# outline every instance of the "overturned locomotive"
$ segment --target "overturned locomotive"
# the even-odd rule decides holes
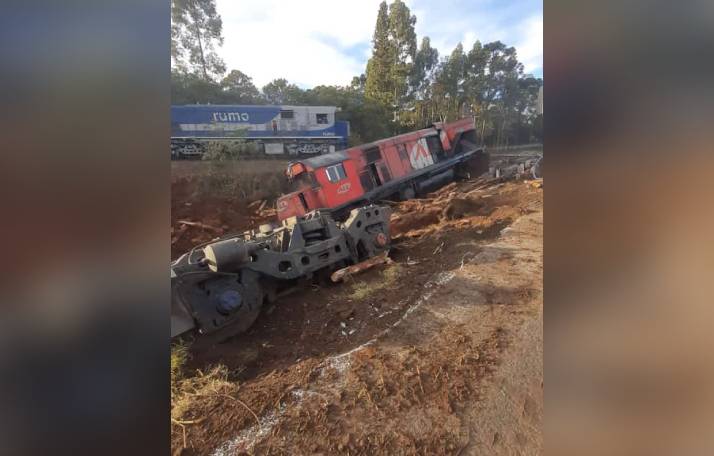
[[[301,280],[309,280],[318,275],[361,262],[387,250],[390,244],[389,221],[391,211],[388,207],[369,205],[352,210],[344,222],[335,222],[329,210],[318,210],[284,220],[281,226],[262,225],[259,229],[218,239],[194,248],[171,263],[172,304],[171,315],[172,338],[193,330],[203,334],[220,332],[221,337],[228,337],[246,330],[258,316],[263,303],[273,301]]]
[[[172,298],[172,337],[194,330],[202,334],[220,332],[227,337],[247,329],[257,317],[264,302],[271,302],[299,281],[362,262],[386,251],[390,243],[389,224],[390,208],[372,204],[386,198],[408,199],[444,184],[461,174],[479,175],[488,170],[489,156],[477,145],[473,119],[464,119],[447,124],[438,123],[429,128],[289,164],[287,174],[297,190],[277,199],[277,214],[282,226],[264,225],[257,230],[222,238],[196,247],[171,264]]]
[[[295,190],[277,200],[278,218],[282,220],[320,208],[331,208],[336,219],[342,219],[353,208],[384,199],[408,199],[436,188],[462,175],[477,176],[489,170],[489,156],[478,143],[473,120],[467,118],[449,123],[437,123],[428,128],[408,133],[335,152],[289,163],[286,173]]]

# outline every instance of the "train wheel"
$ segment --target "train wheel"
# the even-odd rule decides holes
[[[239,282],[234,276],[226,276],[205,282],[202,287],[190,286],[187,292],[187,296],[193,303],[193,312],[197,319],[198,326],[204,334],[200,339],[202,343],[218,343],[226,339],[246,331],[258,317],[264,300],[264,294],[257,273],[247,270],[242,272]]]

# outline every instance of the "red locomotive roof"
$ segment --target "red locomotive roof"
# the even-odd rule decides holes
[[[369,148],[391,143],[398,143],[415,138],[438,134],[437,130],[433,127],[405,133],[392,137],[375,141],[370,143],[363,144],[346,149],[298,161],[293,163],[300,163],[313,170],[336,164],[342,162],[351,158],[349,152],[365,150]],[[289,170],[293,165],[292,163],[288,167]]]
[[[402,134],[384,139],[379,140],[369,143],[364,144],[346,149],[348,150],[361,149],[365,149],[385,144],[402,142],[415,137],[422,137],[431,135],[438,134],[437,130],[433,127],[427,128]]]
[[[346,160],[350,158],[346,150],[341,150],[303,160],[299,162],[310,168],[315,169],[336,164]]]

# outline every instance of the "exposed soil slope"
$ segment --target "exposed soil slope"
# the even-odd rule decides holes
[[[181,403],[180,416],[172,426],[172,448],[186,454],[537,454],[541,453],[542,378],[542,189],[528,182],[469,181],[451,184],[426,198],[396,204],[391,226],[395,240],[391,256],[396,263],[375,268],[345,284],[306,287],[264,311],[249,332],[216,345],[195,344],[183,372],[195,379],[217,365],[225,366],[221,381],[195,390],[195,395]]]

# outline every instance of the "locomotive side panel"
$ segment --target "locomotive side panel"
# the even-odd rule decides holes
[[[206,105],[171,106],[172,122],[172,137],[213,138],[262,138],[285,137],[325,137],[338,136],[335,127],[335,115],[336,107],[288,106]]]
[[[324,154],[343,149],[346,145],[350,127],[346,121],[335,121],[336,106],[292,106],[288,105],[272,106],[242,105],[186,105],[171,107],[171,133],[172,145],[185,149],[189,144],[193,147],[206,141],[235,140],[243,140],[260,144],[263,152],[267,155],[311,155]]]
[[[321,187],[320,192],[327,207],[334,207],[360,197],[364,192],[358,178],[358,170],[357,163],[353,160],[349,159],[342,162],[319,169],[315,171],[315,177]]]
[[[383,145],[382,152],[386,162],[394,178],[400,178],[405,176],[412,172],[413,169],[409,161],[407,150],[407,141]]]
[[[413,198],[417,193],[429,191],[453,179],[456,174],[456,168],[477,158],[485,156],[483,151],[471,138],[474,129],[472,120],[464,119],[450,124],[436,124],[432,127],[359,146],[335,153],[290,163],[287,174],[292,180],[308,173],[314,173],[316,185],[287,194],[278,199],[278,219],[283,220],[291,214],[301,214],[313,209],[326,207],[333,209],[336,217],[343,217],[349,209],[368,200],[379,200],[396,195],[404,199]],[[486,154],[485,161],[487,167],[488,159]]]

